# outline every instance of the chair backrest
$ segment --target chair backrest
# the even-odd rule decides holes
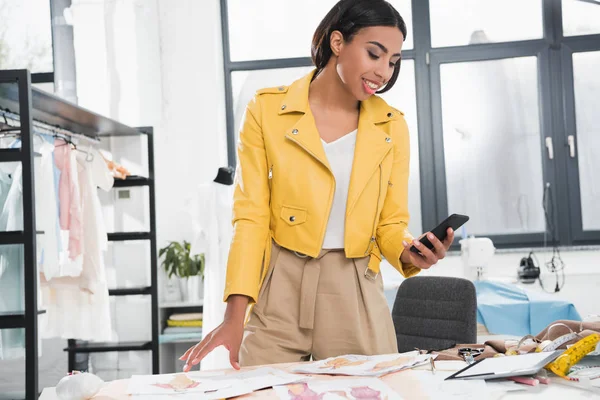
[[[472,282],[466,279],[446,277],[413,277],[403,281],[398,290],[392,312],[399,352],[413,351],[415,348],[431,350],[445,349],[460,344],[476,343],[477,337],[476,315],[477,311],[476,291]]]

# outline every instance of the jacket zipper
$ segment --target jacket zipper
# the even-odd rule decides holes
[[[373,245],[376,241],[375,234],[377,223],[377,218],[379,210],[379,204],[381,195],[382,181],[382,168],[380,163],[379,165],[379,170],[380,174],[379,181],[379,188],[376,206],[376,209],[374,217],[372,232],[369,243],[367,249],[365,253],[365,256],[369,254],[370,254]]]
[[[332,175],[333,179],[333,189],[330,193],[329,200],[329,211],[327,219],[323,228],[321,232],[321,243],[320,248],[322,249],[325,237],[325,233],[328,223],[330,217],[331,209],[333,201],[333,197],[336,189],[336,183],[333,174],[327,165],[320,160],[315,154],[300,143],[292,138],[288,136],[285,137],[298,145],[298,146],[302,148],[320,163],[327,169],[329,170]]]
[[[273,165],[271,165],[269,169],[268,175],[268,179],[271,180],[272,180],[273,174]]]

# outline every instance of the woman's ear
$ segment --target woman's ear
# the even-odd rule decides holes
[[[340,56],[339,55],[344,43],[344,39],[342,34],[340,31],[336,30],[331,33],[330,38],[330,45],[333,55],[338,56]]]

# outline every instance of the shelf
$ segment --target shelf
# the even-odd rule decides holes
[[[171,302],[163,303],[159,305],[159,308],[174,308],[199,307],[203,306],[203,300],[201,300],[197,302]]]
[[[115,178],[113,187],[118,188],[148,186],[152,184],[153,180],[144,177],[136,176],[127,177],[125,180]]]
[[[0,312],[0,328],[2,329],[25,328],[25,317],[23,313],[11,312]]]
[[[94,138],[98,136],[137,136],[144,133],[138,130],[106,117],[100,115],[74,104],[59,97],[31,86],[32,119],[54,126],[57,126],[72,132],[79,133]],[[0,108],[8,110],[13,113],[20,114],[18,87],[16,81],[8,83],[0,83]],[[0,72],[0,79],[15,79],[19,74],[23,74],[25,70],[5,70]]]
[[[121,288],[109,289],[109,295],[112,296],[118,296],[139,295],[150,295],[153,288],[149,287],[138,287],[136,288]]]
[[[22,159],[21,150],[18,148],[2,148],[4,149],[0,149],[0,162],[20,162]]]
[[[165,334],[161,334],[159,337],[159,344],[174,343],[196,343],[202,341],[202,332],[196,332],[194,333],[187,333]]]
[[[152,341],[138,341],[136,342],[100,342],[98,343],[90,342],[86,344],[78,344],[64,348],[64,351],[75,353],[88,353],[105,352],[128,351],[145,351],[152,350]]]
[[[120,232],[116,233],[108,233],[108,241],[124,241],[145,240],[150,240],[151,236],[150,232]]]
[[[0,233],[0,245],[23,244],[24,242],[24,232],[22,231],[3,231],[1,232]]]
[[[0,312],[0,329],[4,329],[25,328],[25,316],[23,312]],[[39,310],[37,315],[45,314],[47,310]]]

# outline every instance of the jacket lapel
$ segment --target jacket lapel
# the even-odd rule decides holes
[[[321,163],[328,169],[331,170],[330,166],[323,147],[320,136],[318,132],[312,115],[309,109],[297,122],[294,126],[286,131],[286,138],[294,142],[301,147]]]
[[[397,111],[388,106],[384,100],[376,96],[372,96],[361,103],[357,137],[347,203],[347,213],[350,213],[368,182],[385,156],[393,147],[390,136],[377,125],[397,119]],[[285,131],[285,137],[302,148],[331,171],[308,101],[309,87],[316,69],[312,72],[291,84],[280,106],[279,115],[294,113],[303,113],[294,125]]]
[[[292,127],[285,131],[286,138],[294,142],[315,158],[327,168],[331,170],[309,105],[308,100],[309,89],[312,78],[316,70],[312,72],[290,85],[280,107],[279,115],[294,113],[301,113],[303,114]]]
[[[383,100],[376,97],[372,97],[361,103],[356,145],[349,188],[347,206],[347,215],[350,214],[362,192],[386,155],[393,148],[393,144],[389,135],[375,124],[381,122],[389,121],[390,117],[388,117],[389,107],[381,107]]]

